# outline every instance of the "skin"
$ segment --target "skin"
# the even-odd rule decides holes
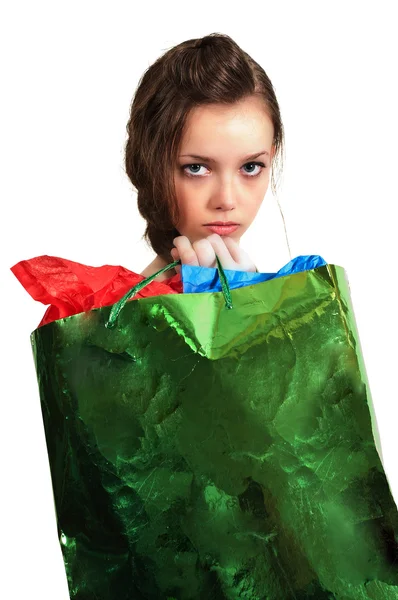
[[[173,259],[190,265],[216,267],[216,252],[224,269],[248,271],[257,271],[253,261],[239,245],[240,239],[253,222],[260,208],[269,185],[271,162],[274,154],[272,121],[267,115],[263,102],[258,98],[253,96],[232,105],[213,104],[196,107],[189,115],[181,142],[178,160],[174,170],[174,179],[181,220],[175,225],[181,235],[173,239],[174,247],[171,252]],[[221,236],[210,231],[204,224],[213,221],[233,221],[240,224],[237,230],[229,236]],[[159,256],[141,273],[148,277],[166,264]],[[158,281],[167,279],[174,274],[170,269]],[[266,151],[256,158],[247,159],[248,155]],[[198,159],[191,155],[210,157],[213,161]],[[176,270],[180,271],[181,267],[177,265]]]

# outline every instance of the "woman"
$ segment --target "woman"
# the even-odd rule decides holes
[[[241,237],[254,220],[268,188],[270,177],[272,190],[276,191],[274,172],[277,159],[282,157],[284,136],[279,107],[272,84],[263,69],[227,35],[211,34],[202,38],[186,41],[170,49],[149,67],[141,79],[135,94],[127,127],[128,137],[125,149],[125,166],[127,175],[137,190],[138,210],[147,222],[144,236],[158,256],[139,274],[121,267],[93,267],[62,258],[45,255],[21,261],[11,270],[34,299],[50,305],[38,326],[84,311],[115,303],[133,286],[176,260],[190,265],[216,267],[216,253],[225,269],[253,272],[257,270],[252,260],[239,244]],[[180,265],[157,276],[137,297],[183,292],[180,267]],[[231,227],[211,227],[208,223],[237,223]]]
[[[262,203],[277,156],[282,153],[284,136],[279,107],[272,84],[263,69],[227,35],[211,34],[202,38],[188,40],[170,49],[145,71],[135,94],[127,127],[128,135],[125,151],[126,173],[138,192],[138,209],[147,223],[144,237],[158,255],[140,274],[147,277],[176,260],[192,265],[216,267],[215,256],[217,252],[224,268],[245,271],[257,271],[253,261],[239,245],[240,238],[251,225]],[[234,227],[210,228],[209,223],[236,222]],[[169,271],[157,277],[157,281],[170,281]],[[177,272],[173,270],[171,281]]]
[[[295,282],[284,281],[269,294],[242,296],[237,320],[229,319],[206,299],[177,297],[129,305],[130,313],[113,335],[107,330],[103,312],[89,310],[115,302],[131,287],[176,260],[193,265],[214,267],[216,253],[226,269],[254,271],[255,266],[238,242],[255,218],[267,189],[270,171],[283,144],[283,131],[273,87],[262,69],[227,36],[211,35],[173,47],[146,72],[135,95],[128,126],[125,170],[138,191],[138,207],[147,224],[145,235],[158,256],[140,275],[113,267],[55,264],[52,257],[40,257],[52,285],[36,285],[31,276],[37,260],[25,261],[28,286],[43,301],[43,290],[55,290],[56,310],[50,315],[53,320],[80,311],[84,314],[32,333],[58,514],[60,539],[72,598],[222,600],[236,598],[282,600],[304,598],[389,599],[398,597],[397,548],[398,515],[373,440],[365,376],[347,290],[340,269],[342,295],[334,279],[337,269],[314,273]],[[172,282],[180,276],[178,265],[176,274],[162,273],[151,295],[171,293],[159,280]],[[59,272],[65,268],[69,297],[60,288]],[[229,229],[210,228],[214,221],[237,223]],[[136,294],[150,296],[154,280]],[[103,268],[107,287],[98,284],[98,272]],[[233,328],[242,316],[244,326]]]

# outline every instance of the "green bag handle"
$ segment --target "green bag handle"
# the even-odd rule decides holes
[[[175,267],[176,265],[181,264],[181,260],[178,260],[171,263],[140,282],[131,289],[117,302],[112,306],[108,320],[105,324],[105,327],[111,329],[115,327],[117,319],[121,311],[129,299],[131,298],[139,291],[147,285],[159,275]],[[227,309],[233,309],[230,288],[221,263],[217,255],[216,256],[216,260],[219,278],[221,283],[222,291],[225,301],[225,305]]]

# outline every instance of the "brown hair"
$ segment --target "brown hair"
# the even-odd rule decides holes
[[[173,239],[181,234],[175,227],[179,220],[179,214],[174,184],[174,170],[185,123],[190,112],[198,105],[214,103],[232,104],[252,95],[258,95],[263,99],[265,109],[273,124],[274,130],[273,146],[274,152],[271,169],[271,189],[276,190],[274,171],[276,159],[283,161],[284,133],[279,107],[272,83],[262,68],[226,34],[212,33],[201,38],[187,40],[169,49],[146,70],[140,80],[131,104],[129,120],[126,126],[128,137],[125,147],[125,170],[137,192],[138,210],[147,223],[144,238],[159,256],[168,264],[174,261],[170,253],[173,246]]]

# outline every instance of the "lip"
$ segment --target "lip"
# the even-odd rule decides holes
[[[234,224],[232,225],[205,225],[205,228],[206,227],[214,233],[216,233],[221,236],[223,235],[225,236],[229,235],[238,229],[239,225],[238,224]]]
[[[238,226],[239,224],[235,222],[229,221],[224,222],[222,221],[216,221],[214,222],[210,222],[206,224],[203,225],[208,226],[230,226],[234,225]]]

